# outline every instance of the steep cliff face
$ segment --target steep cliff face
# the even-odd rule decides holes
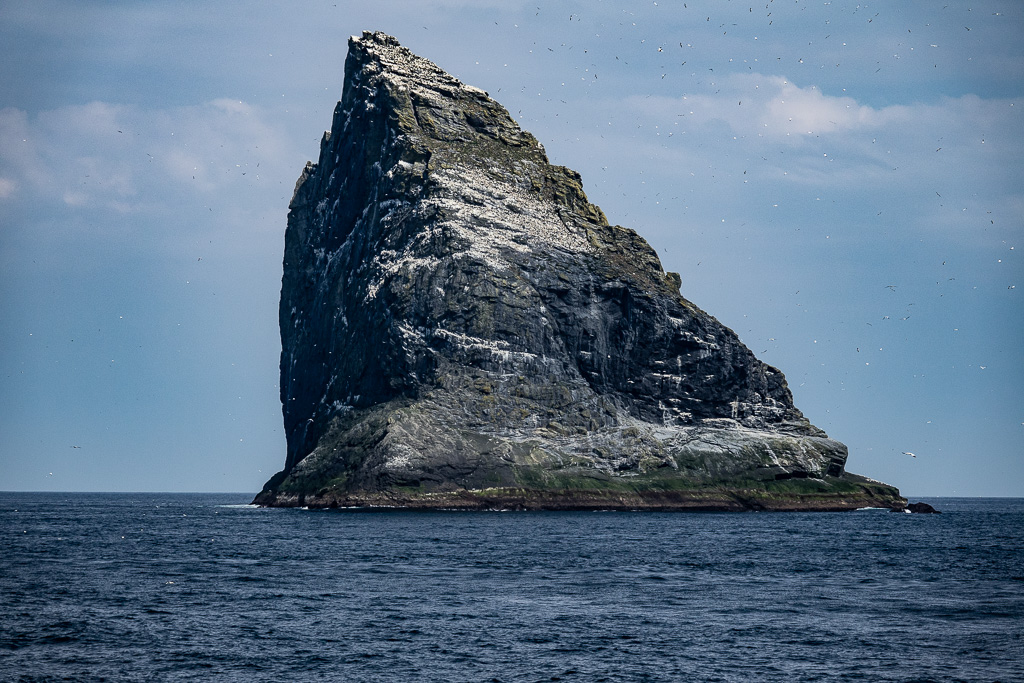
[[[290,204],[280,314],[282,340],[281,391],[288,448],[285,469],[269,481],[257,502],[280,505],[384,504],[429,507],[835,508],[900,502],[896,489],[843,472],[848,450],[809,423],[795,406],[782,373],[756,359],[732,331],[679,295],[680,276],[664,272],[655,251],[634,231],[608,223],[602,211],[586,199],[578,173],[549,163],[541,144],[484,92],[462,83],[381,32],[351,38],[343,93],[316,163],[306,164]]]

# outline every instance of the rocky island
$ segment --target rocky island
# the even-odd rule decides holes
[[[381,32],[350,38],[343,93],[315,164],[308,162],[297,183],[288,218],[280,312],[282,347],[280,388],[288,447],[284,469],[269,480],[254,502],[269,506],[479,509],[834,510],[907,505],[896,488],[845,471],[847,448],[811,424],[796,407],[782,372],[756,359],[733,332],[680,295],[680,276],[665,272],[655,251],[635,231],[609,223],[601,209],[588,201],[577,172],[550,163],[541,144],[484,91],[464,84]]]

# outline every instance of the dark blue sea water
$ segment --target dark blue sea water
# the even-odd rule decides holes
[[[0,494],[0,681],[840,681],[1024,681],[1024,499],[928,499],[943,515],[913,515],[874,511],[846,513],[448,513],[304,511],[245,507],[249,494]]]

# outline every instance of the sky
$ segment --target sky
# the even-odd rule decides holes
[[[782,370],[804,415],[851,449],[847,469],[896,485],[908,496],[1024,496],[1024,4],[1017,2],[674,1],[332,0],[285,3],[67,0],[0,1],[0,445],[0,489],[40,491],[255,491],[284,464],[285,446],[278,390],[280,343],[277,322],[287,205],[305,161],[315,158],[342,88],[348,36],[381,29],[467,83],[484,89],[543,143],[552,162],[580,171],[588,197],[615,223],[636,229],[682,279],[682,294],[737,332],[760,359]]]

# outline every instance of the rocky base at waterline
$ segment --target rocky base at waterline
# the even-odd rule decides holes
[[[577,172],[550,164],[541,144],[483,91],[464,84],[379,32],[350,39],[344,91],[316,163],[306,164],[291,202],[286,236],[281,303],[281,393],[288,450],[284,469],[272,478],[254,501],[264,505],[326,507],[372,506],[473,509],[833,510],[906,505],[895,488],[845,472],[847,448],[810,423],[796,407],[782,372],[758,360],[730,329],[680,295],[681,276],[665,272],[651,245],[629,228],[609,224],[602,210],[588,201]]]
[[[270,507],[304,507],[314,509],[393,508],[428,510],[533,510],[710,511],[848,511],[866,508],[883,508],[893,505],[898,496],[892,487],[852,474],[829,480],[803,480],[799,483],[750,482],[725,485],[685,487],[681,482],[647,482],[594,481],[592,489],[491,488],[442,490],[427,492],[404,488],[394,488],[376,492],[354,491],[332,488],[310,493],[263,490],[253,503]]]

